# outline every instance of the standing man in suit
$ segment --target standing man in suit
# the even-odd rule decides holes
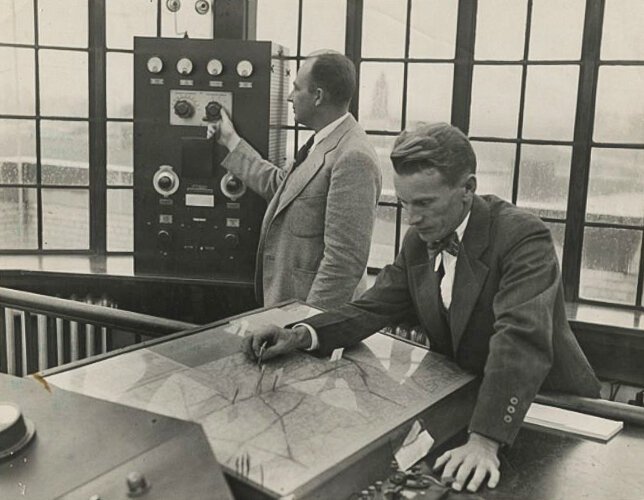
[[[257,258],[256,291],[258,300],[267,306],[289,299],[296,298],[321,307],[334,307],[350,300],[366,288],[366,269],[375,219],[377,202],[381,191],[381,175],[376,153],[363,130],[347,111],[355,89],[355,67],[349,59],[338,53],[322,53],[307,59],[298,72],[288,99],[292,103],[296,121],[314,130],[314,134],[298,153],[292,168],[284,170],[266,161],[245,141],[239,137],[230,119],[222,109],[222,120],[209,125],[208,134],[230,151],[221,164],[269,202],[262,226]]]
[[[265,359],[297,349],[314,349],[327,356],[334,348],[352,345],[388,324],[416,318],[428,333],[431,349],[451,357],[462,367],[479,375],[481,380],[477,401],[469,426],[469,437],[464,445],[448,451],[436,460],[435,467],[455,490],[476,491],[487,475],[489,488],[495,487],[500,477],[497,453],[500,446],[512,444],[529,407],[539,389],[563,391],[589,397],[599,397],[599,384],[567,323],[560,274],[550,232],[540,219],[492,195],[476,196],[475,156],[468,139],[456,128],[446,124],[433,124],[400,134],[390,155],[395,169],[394,182],[398,198],[409,213],[410,228],[394,264],[384,268],[373,286],[359,300],[306,320],[306,325],[295,325],[292,330],[269,326],[244,340],[243,349],[253,359],[264,341],[269,346],[264,352]]]

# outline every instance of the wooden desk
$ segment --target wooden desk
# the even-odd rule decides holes
[[[513,446],[501,452],[501,481],[495,490],[483,486],[477,494],[449,492],[448,500],[578,500],[635,500],[644,499],[644,427],[624,426],[626,427],[607,444],[563,434],[557,434],[522,428]],[[463,435],[430,454],[423,466],[429,468],[443,451],[463,442]]]

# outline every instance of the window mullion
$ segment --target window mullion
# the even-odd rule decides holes
[[[599,64],[604,7],[605,0],[587,0],[585,14],[582,47],[582,54],[577,98],[572,157],[567,209],[565,240],[562,262],[562,275],[566,301],[578,300],[584,231],[590,163]]]

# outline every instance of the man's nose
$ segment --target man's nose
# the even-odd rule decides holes
[[[422,218],[423,218],[421,214],[413,210],[408,210],[408,223],[411,225],[415,225],[419,224],[422,220]]]

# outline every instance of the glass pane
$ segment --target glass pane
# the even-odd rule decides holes
[[[599,78],[596,102],[594,140],[601,142],[625,142],[644,143],[644,91],[644,67],[632,67],[604,66],[599,68]]]
[[[42,180],[43,184],[64,185],[88,185],[89,181],[88,126],[88,122],[56,121],[42,120],[41,125],[41,150]]]
[[[379,163],[382,175],[382,193],[379,201],[396,202],[397,199],[395,194],[393,180],[394,170],[390,159],[390,155],[396,138],[395,136],[383,136],[369,135],[369,140],[376,151],[379,159]]]
[[[133,56],[130,54],[118,53],[107,53],[106,96],[107,114],[108,118],[131,118],[133,115]]]
[[[567,146],[535,145],[523,144],[521,148],[521,157],[519,173],[519,182],[517,198],[517,205],[528,208],[541,217],[565,219],[566,213],[570,174],[570,165],[572,153],[572,148]]]
[[[43,215],[43,249],[89,249],[89,194],[87,189],[42,189]]]
[[[644,226],[644,150],[605,149],[593,148],[591,155],[586,220],[590,222],[604,222]]]
[[[58,0],[38,0],[39,45],[46,45],[72,47],[88,47],[88,0],[66,0],[62,2]]]
[[[579,60],[581,54],[582,34],[585,15],[585,0],[568,0],[564,2],[560,0],[533,0],[530,37],[529,58],[533,60]]]
[[[110,0],[106,2],[106,43],[109,48],[133,49],[133,36],[156,36],[157,2],[153,2],[142,0],[137,1],[127,0]]]
[[[475,65],[473,78],[472,99],[470,123],[470,134],[474,136],[489,136],[513,138],[517,136],[517,131],[521,76],[521,68],[517,66],[487,66]]]
[[[34,184],[36,180],[36,155],[35,132],[35,121],[30,120],[0,119],[0,183],[10,184]]]
[[[475,151],[477,159],[477,193],[482,194],[494,194],[508,201],[512,200],[512,192],[513,176],[516,152],[516,144],[494,143],[472,141],[472,145]]]
[[[559,264],[561,270],[563,252],[565,236],[565,223],[559,223],[545,222],[545,224],[549,229],[551,233],[555,250]]]
[[[590,299],[631,305],[635,305],[636,290],[642,240],[642,233],[638,231],[606,228],[585,228],[582,255],[582,266],[580,278],[580,297]]]
[[[619,60],[634,59],[644,60],[644,31],[642,27],[642,19],[644,19],[644,3],[640,0],[605,0],[604,23],[602,36],[601,59],[606,60],[615,59]]]
[[[291,130],[287,130],[287,134],[286,135],[287,139],[286,146],[286,165],[290,165],[294,161],[296,149],[295,148],[295,131]]]
[[[131,186],[133,182],[133,127],[132,123],[113,122],[107,122],[107,185],[122,185]]]
[[[29,115],[35,115],[35,83],[34,60],[34,49],[0,47],[0,89],[0,114]]]
[[[133,192],[129,189],[107,189],[107,251],[133,251]]]
[[[480,60],[486,59],[499,60],[519,60],[523,58],[527,5],[526,0],[479,0],[477,10],[476,38],[475,43],[475,59]]]
[[[407,9],[407,2],[393,2],[389,0],[367,0],[364,4],[364,12],[362,34],[362,57],[380,57],[403,58],[405,49],[405,33]]]
[[[289,85],[289,93],[292,89],[292,85],[296,77],[297,71],[297,61],[292,59],[289,63],[290,76]],[[291,126],[295,125],[294,113],[293,112],[293,107],[291,103],[287,103],[287,125],[291,125]]]
[[[397,63],[363,63],[361,66],[360,87],[359,120],[364,129],[400,131],[401,129],[402,90],[403,84],[403,64]]]
[[[368,263],[369,267],[381,268],[394,262],[395,241],[396,207],[378,206],[377,208],[376,221],[372,237],[372,241]]]
[[[453,64],[421,64],[417,63],[408,65],[407,109],[406,128],[414,127],[420,122],[451,122],[451,112],[453,81]]]
[[[288,55],[296,55],[297,47],[297,38],[298,0],[258,0],[257,5],[257,13],[256,40],[270,40],[282,45],[289,49]]]
[[[302,26],[301,54],[306,55],[313,51],[321,49],[333,49],[343,53],[345,49],[346,5],[346,0],[307,0],[303,3]]]
[[[202,38],[213,39],[213,25],[212,4],[213,0],[209,0],[210,8],[206,14],[199,14],[194,7],[196,2],[188,1],[183,1],[179,10],[173,13],[167,9],[165,0],[161,2],[161,36],[181,38],[185,36],[189,38]]]
[[[32,0],[0,0],[0,42],[9,43],[34,44],[34,12]]]
[[[11,249],[37,249],[38,244],[37,227],[37,207],[36,189],[18,188],[0,188],[0,249],[4,250]]]
[[[455,58],[455,44],[457,20],[458,0],[413,0],[411,10],[410,57],[419,58]]]
[[[527,76],[523,130],[523,137],[537,139],[572,140],[573,136],[576,107],[579,68],[575,66],[528,66]]]
[[[88,117],[88,54],[84,52],[52,50],[40,50],[39,55],[41,114],[47,116],[65,116]]]

